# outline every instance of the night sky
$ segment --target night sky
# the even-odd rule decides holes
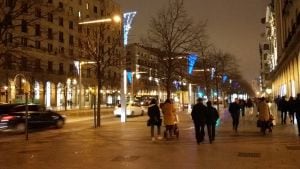
[[[261,18],[265,16],[265,11],[266,7],[269,2],[268,0],[184,0],[186,9],[195,22],[207,20],[207,33],[212,43],[218,48],[224,51],[235,55],[240,63],[240,70],[244,78],[250,82],[252,80],[258,77],[259,73],[259,57],[258,44],[261,39],[261,35],[264,31],[264,26],[260,23]],[[133,24],[133,27],[129,35],[129,43],[139,42],[142,37],[146,35],[148,28],[150,17],[155,15],[162,6],[168,2],[168,0],[115,0],[120,4],[122,9],[124,12],[133,11],[137,11],[137,14]]]

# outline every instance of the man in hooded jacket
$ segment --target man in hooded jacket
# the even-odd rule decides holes
[[[203,104],[203,100],[202,98],[198,98],[197,100],[197,104],[193,106],[193,108],[191,114],[194,124],[196,139],[197,143],[200,144],[204,139],[204,129],[206,121],[207,107]]]

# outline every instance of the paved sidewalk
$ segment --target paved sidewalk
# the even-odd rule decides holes
[[[221,125],[217,130],[216,142],[209,145],[207,135],[203,144],[197,145],[194,136],[194,131],[190,116],[185,112],[181,112],[179,125],[180,135],[179,139],[151,141],[150,134],[150,130],[146,125],[147,117],[128,118],[128,122],[124,124],[118,122],[112,123],[103,123],[102,127],[98,129],[88,129],[81,131],[67,133],[63,133],[58,130],[54,130],[45,135],[41,133],[32,134],[31,139],[27,142],[22,140],[7,142],[2,142],[0,137],[0,169],[51,169],[55,168],[62,169],[157,169],[233,169],[264,169],[268,168],[285,169],[299,169],[300,163],[299,159],[300,151],[300,140],[293,125],[279,126],[275,127],[273,133],[263,136],[259,133],[254,121],[250,121],[245,118],[241,119],[241,123],[238,135],[232,132],[231,121],[230,117],[228,113],[222,113],[222,120]]]

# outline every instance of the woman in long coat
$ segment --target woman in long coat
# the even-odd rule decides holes
[[[264,135],[265,133],[266,128],[267,130],[269,123],[268,125],[270,118],[270,110],[268,104],[267,105],[266,101],[264,97],[260,99],[262,100],[261,101],[258,105],[258,112],[259,110],[258,120],[260,121],[261,125],[261,131]]]
[[[169,131],[170,136],[172,136],[173,130],[174,124],[175,126],[176,118],[176,110],[173,104],[172,104],[170,99],[166,99],[166,100],[163,106],[162,105],[162,110],[164,119],[164,123],[166,127],[166,132],[168,133]]]

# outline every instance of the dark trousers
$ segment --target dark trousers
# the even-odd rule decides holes
[[[296,113],[297,124],[298,128],[298,133],[300,137],[300,113]]]
[[[212,142],[215,138],[215,129],[216,123],[208,123],[207,126],[207,130],[210,142],[211,140]]]
[[[232,119],[233,130],[237,131],[239,123],[239,115],[234,115],[233,114]]]
[[[281,111],[281,124],[286,124],[287,111]]]
[[[196,123],[194,124],[195,128],[195,134],[197,142],[198,143],[202,142],[204,139],[204,134],[205,134],[204,130],[205,124],[200,124]]]

